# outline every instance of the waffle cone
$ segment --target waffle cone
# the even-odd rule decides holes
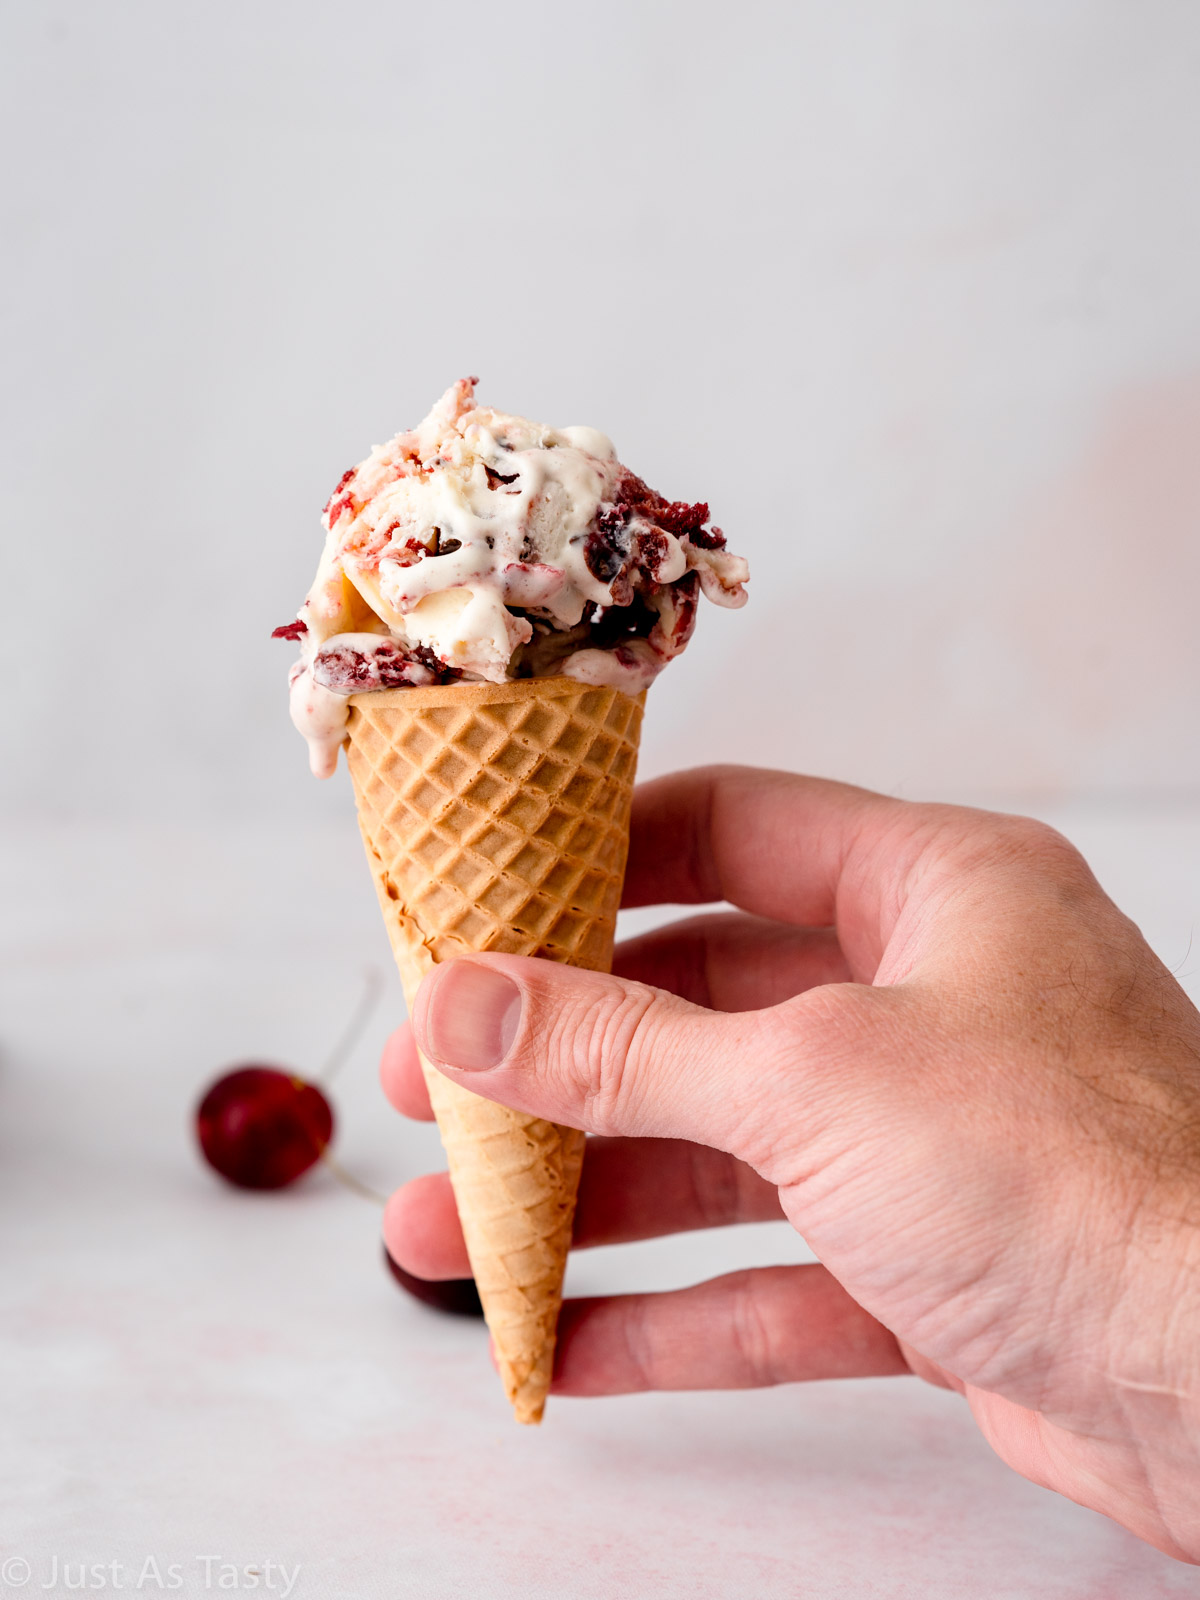
[[[596,970],[610,970],[617,909],[624,873],[643,698],[561,677],[373,692],[352,699],[346,750],[366,852],[410,1009],[421,980],[434,964],[470,952],[500,952],[542,957]],[[557,1322],[584,1146],[583,1133],[494,1104],[453,1083],[421,1060],[444,1146],[466,1245],[508,1397],[520,1422],[540,1422],[551,1375]]]

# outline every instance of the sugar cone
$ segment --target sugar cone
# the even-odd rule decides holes
[[[597,970],[610,970],[615,924],[628,847],[629,816],[644,698],[562,677],[373,692],[352,698],[346,751],[367,855],[410,1010],[420,981],[434,964],[474,950],[539,956]],[[556,1328],[584,1145],[584,1134],[495,1104],[458,1086],[423,1061],[469,1255],[508,1396],[520,1422],[540,1422],[551,1375]]]

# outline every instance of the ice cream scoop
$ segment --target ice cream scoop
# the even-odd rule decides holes
[[[474,403],[475,378],[452,385],[417,429],[399,434],[344,474],[323,512],[326,541],[316,578],[296,621],[275,632],[300,641],[302,652],[290,679],[291,717],[308,742],[313,773],[331,775],[345,732],[350,696],[371,690],[558,676],[638,694],[686,646],[694,625],[698,593],[728,608],[744,604],[748,564],[727,551],[721,529],[709,526],[708,505],[667,501],[621,464],[609,439],[590,427],[556,429]]]

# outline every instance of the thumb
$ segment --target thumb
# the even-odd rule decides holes
[[[727,1014],[709,1011],[642,983],[533,958],[490,955],[465,957],[440,966],[423,980],[411,1019],[418,1046],[433,1065],[464,1087],[503,1104],[559,1123],[602,1134],[680,1138],[726,1150],[759,1167],[768,1164],[781,1130],[781,1102],[804,1103],[806,1125],[813,1120],[813,1065],[828,1054],[830,1025],[847,1007],[833,996],[857,994],[859,985],[828,985],[766,1010]]]

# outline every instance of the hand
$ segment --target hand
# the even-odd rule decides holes
[[[561,1319],[558,1394],[751,1385],[908,1371],[963,1393],[989,1444],[1019,1473],[1113,1517],[1175,1557],[1200,1562],[1200,1016],[1066,840],[1031,820],[898,801],[831,783],[747,769],[712,769],[661,779],[637,791],[625,904],[731,901],[741,911],[678,922],[620,947],[613,977],[510,956],[471,956],[435,970],[420,989],[412,1025],[423,1052],[450,1077],[493,1099],[591,1132],[575,1229],[578,1247],[786,1214],[823,1263],[733,1274],[682,1292],[567,1302]],[[410,1270],[432,1278],[469,1272],[446,1176],[419,1178],[392,1198],[385,1227],[390,1250]],[[411,1033],[403,1029],[385,1051],[384,1085],[401,1111],[429,1116]]]

